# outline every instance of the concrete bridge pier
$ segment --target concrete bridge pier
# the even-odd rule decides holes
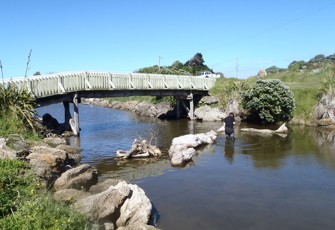
[[[79,117],[79,112],[78,105],[80,102],[80,97],[79,99],[77,92],[73,97],[72,101],[74,109],[74,114],[73,119],[72,119],[70,111],[70,102],[68,101],[63,101],[65,122],[64,122],[66,131],[67,130],[72,130],[75,136],[79,136],[80,132]]]
[[[186,109],[188,116],[191,120],[193,120],[195,119],[194,114],[194,104],[193,95],[191,92],[188,96],[187,94],[186,100],[184,96],[184,98],[176,98],[176,107],[177,119],[179,119],[180,118],[182,114],[182,110],[180,106],[183,106],[185,112]]]
[[[79,116],[79,108],[78,110],[79,98],[77,93],[76,93],[73,98],[74,112],[74,120],[73,118],[74,124],[74,132],[76,136],[79,136],[80,134]]]
[[[68,101],[64,101],[63,104],[65,113],[64,115],[65,119],[64,123],[65,125],[65,129],[67,130],[71,130],[70,123],[71,116],[70,109],[70,102]]]

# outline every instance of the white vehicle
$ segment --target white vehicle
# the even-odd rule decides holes
[[[210,72],[202,72],[197,76],[207,78],[220,78],[220,75],[219,74],[215,74]]]

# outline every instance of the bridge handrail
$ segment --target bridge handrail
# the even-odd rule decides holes
[[[80,91],[95,90],[175,90],[200,90],[207,91],[215,85],[215,79],[211,78],[203,78],[191,76],[179,75],[146,74],[138,73],[122,73],[104,72],[82,71],[80,72],[68,72],[48,74],[39,75],[25,78],[5,80],[3,84],[7,85],[12,82],[20,89],[24,88],[28,90],[37,98],[41,98],[61,94],[63,94]]]

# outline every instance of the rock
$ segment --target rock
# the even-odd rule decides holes
[[[320,126],[331,126],[335,125],[335,121],[330,118],[326,118],[318,120],[317,119],[317,124]]]
[[[3,149],[6,145],[6,139],[2,137],[0,137],[0,149]]]
[[[261,78],[263,78],[267,76],[267,73],[265,69],[261,69],[258,73],[257,76]]]
[[[2,138],[1,136],[0,141],[0,159],[15,159],[16,157],[16,153],[15,151],[11,149],[6,146],[6,138]]]
[[[215,141],[217,137],[217,133],[213,131],[209,131],[211,132],[196,134],[190,134],[178,137],[173,139],[172,141],[172,145],[170,146],[169,153],[170,158],[172,166],[182,166],[184,165],[192,159],[193,155],[196,151],[195,148],[202,145],[211,144]]]
[[[108,189],[109,187],[117,185],[117,184],[122,181],[118,179],[108,179],[104,181],[92,186],[91,187],[89,190],[90,193],[95,194],[100,193]]]
[[[131,189],[132,190],[131,197],[126,199],[126,200],[122,206],[120,212],[120,217],[117,219],[116,224],[118,227],[123,226],[127,226],[130,224],[140,223],[147,224],[150,218],[151,211],[152,209],[152,205],[150,201],[143,190],[139,186],[131,184],[127,184]]]
[[[197,119],[205,121],[221,121],[227,115],[218,108],[211,108],[211,107],[207,105],[199,107],[195,110],[194,114],[196,118]]]
[[[30,153],[27,157],[27,158],[30,162],[33,171],[39,176],[45,178],[49,178],[52,173],[60,173],[64,171],[64,166],[65,166],[64,162],[66,158],[66,154],[64,150],[43,146],[36,146],[31,148]]]
[[[74,189],[70,188],[72,189],[65,189],[57,191],[53,194],[54,199],[55,199],[59,201],[64,201],[69,203],[73,203],[85,198],[91,195],[91,193],[80,190]]]
[[[217,98],[214,96],[206,96],[202,97],[199,103],[203,103],[207,105],[216,104],[219,102],[218,98]]]
[[[58,137],[46,137],[48,138],[44,138],[43,141],[49,145],[53,147],[55,147],[59,145],[63,145],[66,144],[66,140],[62,138]]]
[[[80,148],[73,146],[61,144],[56,147],[58,149],[65,151],[68,155],[67,154],[69,162],[70,161],[72,161],[72,163],[68,162],[65,162],[65,164],[75,165],[79,164],[81,160],[83,157],[80,153],[82,150]]]
[[[247,128],[242,128],[241,130],[242,132],[246,132],[258,134],[272,135],[273,134],[284,134],[282,133],[286,134],[288,131],[288,130],[285,123],[281,125],[277,130],[263,129]]]
[[[131,196],[131,189],[126,182],[119,182],[116,186],[112,186],[105,191],[88,197],[80,200],[73,204],[77,209],[85,214],[91,221],[110,222],[116,223],[116,221],[120,215],[120,209],[123,204],[127,198]]]
[[[16,153],[15,151],[5,147],[6,148],[0,148],[0,159],[16,159]]]
[[[71,169],[70,169],[65,172],[56,180],[54,184],[54,188],[57,190],[72,188],[77,189],[83,189],[87,191],[91,186],[96,184],[98,181],[98,173],[96,169],[95,169],[91,166],[87,164],[83,164],[75,168]]]
[[[28,144],[21,135],[15,134],[13,134],[8,137],[6,141],[6,145],[10,145],[11,147],[11,149],[16,150],[18,152],[24,151],[28,151],[29,150],[29,146]]]
[[[141,223],[134,223],[130,224],[126,226],[122,226],[117,229],[118,230],[159,230],[159,229],[153,226]]]
[[[191,161],[193,156],[196,151],[194,148],[189,148],[185,146],[172,146],[174,147],[170,147],[169,152],[170,159],[171,161],[171,165],[176,166],[184,166],[187,162]]]

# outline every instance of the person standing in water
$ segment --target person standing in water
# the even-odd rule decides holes
[[[225,124],[225,133],[227,136],[227,137],[235,139],[234,138],[234,128],[235,120],[234,115],[231,111],[228,116],[223,120]]]

